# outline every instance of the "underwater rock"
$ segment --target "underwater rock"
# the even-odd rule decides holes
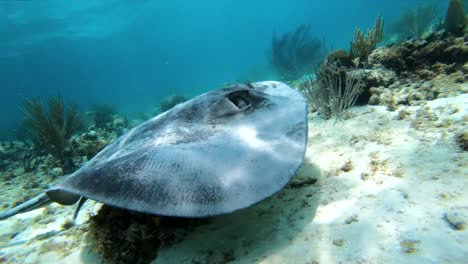
[[[116,135],[113,135],[113,133],[102,130],[96,131],[92,130],[83,134],[79,137],[73,138],[73,144],[75,151],[76,155],[81,156],[85,156],[88,160],[95,156],[98,152],[102,150],[109,142],[117,137]]]
[[[446,36],[441,32],[435,32],[424,38],[414,39],[406,41],[398,45],[382,47],[375,50],[369,57],[369,66],[374,67],[381,65],[387,69],[394,71],[400,77],[418,77],[413,75],[422,70],[430,70],[440,75],[442,69],[446,73],[450,73],[462,67],[468,59],[468,54],[467,37],[462,37]],[[444,64],[443,68],[437,67],[433,67],[438,63]],[[450,67],[451,64],[455,64],[454,67]]]
[[[359,73],[357,72],[363,73],[361,81],[362,81],[362,85],[361,92],[356,102],[357,105],[361,105],[368,104],[370,99],[372,95],[371,89],[375,87],[388,86],[393,83],[397,80],[396,74],[392,71],[386,69],[382,67],[377,67],[377,68],[362,70],[352,70],[347,73]]]
[[[295,179],[288,184],[287,188],[300,188],[307,187],[313,185],[317,182],[317,179],[315,178],[299,177],[295,177]]]
[[[466,228],[466,224],[468,219],[468,215],[466,212],[466,208],[465,211],[461,210],[463,208],[451,208],[450,211],[446,212],[444,216],[444,219],[449,223],[451,227],[457,230],[463,230]]]
[[[418,252],[419,250],[418,248],[421,242],[420,240],[410,239],[406,239],[400,242],[400,244],[401,248],[404,253],[410,254]]]
[[[363,83],[363,87],[369,87],[388,86],[393,83],[397,80],[397,78],[396,74],[392,71],[388,70],[384,68],[373,68],[375,69],[364,70],[364,75],[362,79]]]
[[[353,62],[351,57],[346,50],[338,49],[340,50],[335,50],[328,55],[327,54],[326,60],[330,62],[336,62],[337,64],[337,66],[342,66],[349,67],[353,66]]]
[[[27,151],[31,148],[24,143],[25,142],[17,141],[10,141],[8,142],[2,142],[0,145],[0,160],[4,161],[6,163],[18,161],[22,160],[24,156],[26,151]]]
[[[464,151],[468,151],[468,131],[460,131],[456,136],[456,140],[460,148]]]
[[[394,109],[399,105],[419,105],[422,101],[452,96],[468,92],[468,88],[464,84],[468,79],[468,66],[466,65],[468,60],[468,37],[458,37],[447,35],[442,32],[435,32],[425,37],[409,40],[398,45],[383,47],[376,49],[369,57],[369,64],[373,69],[378,68],[382,68],[394,72],[394,82],[390,84],[383,84],[370,88],[370,95],[369,104],[374,104],[387,105],[390,109]]]
[[[338,247],[342,247],[345,243],[346,241],[343,239],[337,239],[333,241],[333,245],[337,246]]]
[[[129,125],[127,118],[120,116],[116,116],[112,122],[113,130],[118,132],[116,133],[120,135],[124,132],[125,132]]]
[[[387,69],[392,70],[398,74],[402,72],[405,68],[405,63],[402,58],[403,54],[403,49],[398,46],[391,46],[389,47],[382,47],[378,48],[371,53],[368,58],[368,62],[370,66],[375,67],[383,66]]]
[[[419,105],[425,101],[432,100],[440,98],[449,97],[468,92],[468,87],[459,81],[461,78],[465,78],[461,72],[458,71],[450,75],[441,74],[429,81],[423,80],[416,80],[412,82],[408,82],[404,80],[398,81],[387,87],[385,86],[374,87],[370,89],[371,97],[368,104],[375,105],[388,105],[386,106],[395,105]]]
[[[90,131],[89,131],[83,135],[83,138],[86,140],[96,140],[98,137],[98,135],[96,131],[92,130]]]
[[[347,162],[341,166],[340,170],[342,170],[344,172],[348,172],[354,169],[354,165],[352,161],[351,160],[347,160],[349,161],[345,161]]]
[[[355,222],[359,222],[359,216],[357,214],[353,214],[344,221],[345,224],[351,224]]]
[[[107,123],[105,129],[96,128],[88,131],[79,136],[74,136],[72,142],[73,140],[73,145],[76,156],[84,156],[88,161],[93,157],[106,146],[128,130],[128,120],[124,117],[114,113],[112,120]]]

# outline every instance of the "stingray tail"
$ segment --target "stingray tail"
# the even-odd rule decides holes
[[[52,201],[45,193],[43,193],[19,205],[4,212],[0,212],[0,220],[4,220],[8,218],[17,214],[27,212],[47,205],[53,202]]]
[[[73,221],[75,221],[81,208],[83,205],[87,200],[87,198],[83,197],[81,197],[78,204],[76,209],[73,215]]]

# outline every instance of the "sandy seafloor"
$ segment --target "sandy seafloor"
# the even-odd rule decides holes
[[[397,111],[389,111],[383,106],[353,107],[350,119],[336,122],[325,121],[312,114],[309,119],[309,141],[305,164],[292,181],[314,178],[318,180],[316,184],[295,188],[287,187],[278,194],[252,208],[216,218],[190,232],[181,242],[161,249],[154,263],[222,263],[227,259],[235,263],[468,263],[468,155],[458,145],[455,134],[466,129],[468,118],[468,94],[429,101],[423,106],[400,107]],[[0,222],[0,263],[105,263],[93,250],[93,246],[87,234],[89,214],[96,213],[99,204],[89,202],[81,212],[75,226],[64,231],[59,231],[64,222],[71,219],[75,207],[52,205],[47,209],[40,209]]]

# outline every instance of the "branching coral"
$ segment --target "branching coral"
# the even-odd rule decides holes
[[[374,27],[368,30],[366,36],[364,34],[359,28],[356,28],[354,35],[354,40],[351,42],[350,47],[349,55],[350,55],[352,59],[357,58],[365,62],[369,56],[376,47],[378,43],[382,41],[382,37],[383,27],[384,23],[382,18],[379,16],[376,20]]]
[[[312,108],[319,112],[325,119],[328,119],[335,115],[336,119],[341,119],[355,103],[362,87],[362,78],[363,74],[359,73],[350,74],[345,72],[343,76],[338,68],[333,62],[324,61],[316,73],[317,78],[313,79],[311,76],[300,89],[308,98],[308,100]]]
[[[84,128],[84,123],[76,105],[71,105],[66,107],[62,97],[60,96],[50,97],[48,101],[48,110],[47,112],[41,102],[37,99],[24,99],[24,110],[26,117],[25,124],[29,130],[29,134],[36,150],[43,151],[51,154],[62,162],[63,166],[67,159],[63,154],[69,143],[69,140],[74,133]]]
[[[280,36],[278,36],[274,33],[272,37],[272,44],[270,56],[271,62],[274,68],[275,68],[284,80],[292,80],[302,76],[306,72],[312,69],[315,60],[319,58],[321,47],[321,41],[317,38],[312,37],[310,31],[310,25],[301,25],[293,31],[284,33]]]

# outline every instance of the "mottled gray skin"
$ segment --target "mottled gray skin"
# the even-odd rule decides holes
[[[67,205],[75,203],[81,196],[121,208],[160,215],[187,217],[203,217],[222,214],[248,207],[269,197],[284,187],[295,173],[303,161],[307,142],[307,104],[303,94],[280,82],[260,82],[247,85],[237,85],[203,94],[137,126],[108,146],[82,167],[46,193],[54,202]]]

